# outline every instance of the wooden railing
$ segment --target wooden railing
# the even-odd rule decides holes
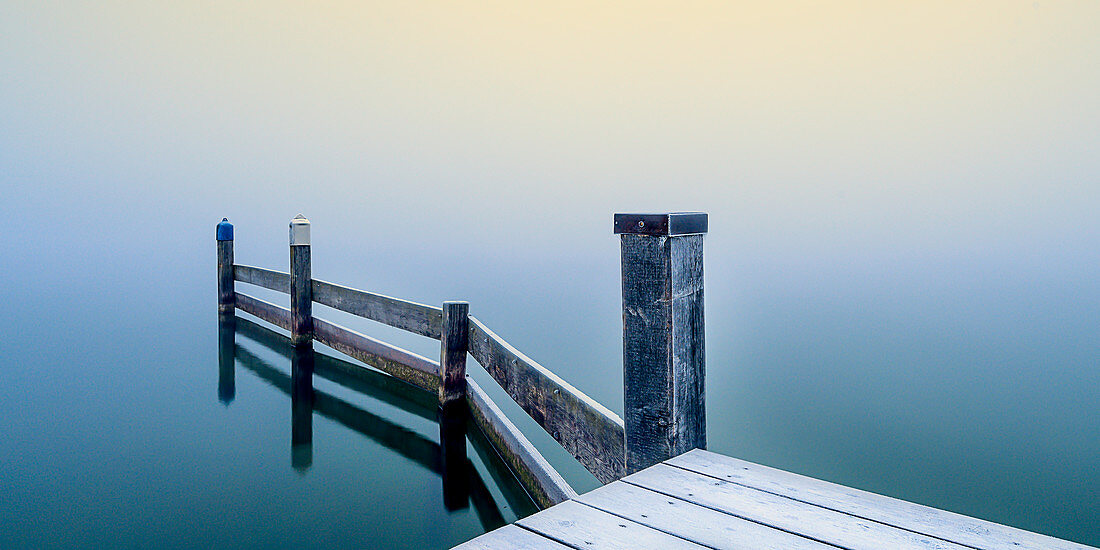
[[[705,419],[703,399],[702,235],[707,230],[705,214],[615,215],[615,231],[623,236],[624,375],[627,422],[509,344],[468,311],[466,302],[446,302],[439,308],[312,279],[309,221],[299,215],[291,223],[291,268],[289,273],[233,263],[233,227],[225,219],[218,226],[219,312],[239,310],[291,332],[291,341],[300,346],[318,342],[392,376],[429,391],[437,391],[441,408],[461,404],[540,507],[547,507],[575,496],[575,492],[465,371],[468,352],[522,409],[603,484],[691,448],[705,447]],[[441,354],[438,362],[311,315],[313,302],[441,342]],[[234,280],[291,295],[289,309],[237,292]]]

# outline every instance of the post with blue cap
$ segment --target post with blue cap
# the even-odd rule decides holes
[[[708,218],[704,212],[654,214],[615,214],[613,231],[621,237],[621,258],[623,303],[625,474],[629,474],[696,448],[706,448],[704,314],[703,307],[703,237],[707,230]]]
[[[234,313],[235,299],[233,265],[234,260],[233,243],[234,238],[233,231],[233,225],[224,217],[221,222],[217,224],[216,234],[217,244],[218,294],[218,313]]]
[[[311,255],[311,223],[300,213],[290,221],[290,265],[291,343],[296,346],[312,343],[312,328]]]

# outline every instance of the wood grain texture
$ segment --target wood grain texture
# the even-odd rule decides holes
[[[851,550],[879,550],[886,548],[901,550],[966,550],[964,546],[779,496],[664,464],[659,464],[624,478],[625,482],[771,527]]]
[[[835,547],[762,525],[623,482],[618,481],[579,496],[575,500],[584,504],[706,546],[728,550],[835,550]]]
[[[233,276],[236,281],[251,284],[279,292],[289,294],[290,290],[290,274],[285,272],[281,272],[257,267],[237,264],[233,266]]]
[[[630,550],[643,549],[666,550],[700,550],[706,547],[585,505],[574,501],[569,501],[520,520],[515,524],[575,548],[590,548],[596,550]]]
[[[313,280],[312,285],[313,300],[318,303],[397,328],[439,340],[441,337],[442,309],[426,305],[350,288],[319,280]]]
[[[302,345],[311,341],[313,334],[311,267],[311,245],[291,245],[290,250],[290,280],[291,342],[295,345]]]
[[[705,354],[703,333],[702,234],[672,237],[623,234],[621,238],[621,262],[623,307],[624,407],[626,471],[634,472],[694,448],[706,446],[704,389],[705,371]]]
[[[236,308],[244,312],[252,315],[262,320],[285,330],[290,330],[290,310],[253,297],[240,293],[236,293]]]
[[[517,350],[490,330],[476,318],[471,316],[469,345],[471,354],[516,402],[526,412],[601,482],[607,483],[619,478],[623,471],[623,421],[615,414]]]
[[[217,240],[218,301],[220,313],[228,313],[233,311],[234,307],[234,263],[233,240]]]
[[[486,534],[454,547],[452,550],[489,550],[512,549],[549,550],[565,550],[572,548],[533,532],[513,525],[508,525],[490,533]]]
[[[441,342],[441,380],[439,390],[439,399],[441,406],[446,407],[452,403],[458,403],[465,400],[466,384],[466,363],[469,337],[468,320],[469,304],[465,302],[444,302],[443,307]]]
[[[438,390],[440,375],[440,365],[434,361],[403,349],[380,341],[322,319],[313,319],[314,336],[317,341],[333,349],[416,386],[434,393]]]
[[[506,463],[540,508],[547,508],[576,496],[576,493],[521,432],[500,410],[474,381],[468,379],[466,396],[472,419],[485,436],[493,445],[502,459]]]
[[[696,448],[706,449],[705,366],[704,286],[703,275],[703,235],[689,235],[670,238],[672,289],[672,355],[673,405],[672,410],[673,428],[670,456],[675,456]]]
[[[1088,550],[1088,546],[913,503],[847,487],[704,451],[693,451],[668,461],[668,464],[741,485],[933,537],[985,550]]]

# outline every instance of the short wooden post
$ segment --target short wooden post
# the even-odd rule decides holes
[[[621,259],[623,300],[625,440],[626,474],[632,473],[695,448],[706,448],[704,315],[703,306],[703,236],[706,232],[708,219],[706,213],[670,213],[666,214],[615,214],[613,231],[621,236]]]
[[[217,226],[216,234],[217,246],[218,292],[218,313],[234,313],[235,303],[234,278],[233,269],[234,260],[233,245],[233,226],[226,217]]]
[[[290,276],[291,342],[296,346],[312,342],[312,314],[310,221],[299,213],[290,223],[290,259],[291,263]]]
[[[464,401],[466,392],[466,365],[469,331],[468,319],[469,303],[460,301],[448,301],[443,303],[441,346],[441,380],[439,392],[440,405],[445,407],[451,403]]]

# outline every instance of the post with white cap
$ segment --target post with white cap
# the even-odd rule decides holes
[[[664,214],[615,214],[614,232],[620,235],[623,303],[625,448],[626,475],[696,448],[706,448],[704,315],[703,306],[703,237],[707,230],[708,219],[706,213],[668,213]]]
[[[234,237],[232,224],[228,222],[226,217],[217,225],[216,233],[217,247],[218,293],[218,313],[234,313],[235,299],[233,266],[234,260],[233,243]]]
[[[312,311],[310,221],[301,214],[297,214],[290,222],[290,259],[291,263],[290,278],[291,343],[296,346],[312,343]]]

